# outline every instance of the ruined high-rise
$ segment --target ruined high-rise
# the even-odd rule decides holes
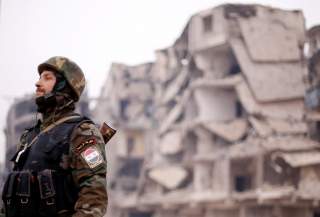
[[[108,118],[119,132],[108,146],[109,192],[110,197],[108,215],[114,217],[254,217],[320,217],[320,154],[318,141],[311,136],[312,124],[317,126],[319,131],[318,92],[310,90],[311,98],[304,98],[308,86],[312,86],[306,57],[304,51],[304,45],[308,41],[312,54],[319,49],[319,39],[311,33],[307,41],[304,16],[301,11],[290,11],[258,5],[225,4],[215,8],[200,12],[191,17],[182,33],[171,47],[156,51],[156,62],[134,66],[129,66],[122,64],[113,64],[106,84],[101,94],[101,98],[106,100],[98,103],[95,112],[95,118],[103,120]]]

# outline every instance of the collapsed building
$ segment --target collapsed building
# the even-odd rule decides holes
[[[257,216],[272,217],[319,217],[320,183],[320,160],[319,143],[316,137],[319,127],[319,114],[317,110],[320,105],[319,96],[317,62],[308,66],[304,53],[304,45],[307,40],[304,17],[301,11],[289,11],[258,5],[226,4],[195,14],[188,22],[182,33],[172,46],[156,51],[156,62],[132,66],[121,64],[113,64],[106,83],[101,92],[102,101],[98,102],[94,113],[95,119],[109,119],[119,132],[107,147],[109,190],[110,197],[108,215],[115,217],[167,217],[176,216],[197,217],[201,216],[228,217],[252,217]],[[317,59],[316,55],[319,48],[320,32],[317,28],[309,31],[308,37],[311,59]]]

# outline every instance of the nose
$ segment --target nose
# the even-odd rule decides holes
[[[41,86],[41,79],[39,79],[35,84],[35,85],[37,88]]]

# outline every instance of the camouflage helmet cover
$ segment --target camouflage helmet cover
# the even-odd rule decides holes
[[[65,57],[59,56],[55,56],[57,57],[52,57],[43,63],[38,66],[38,71],[40,75],[44,70],[48,69],[52,69],[59,73],[61,73],[65,78],[69,84],[76,95],[77,96],[76,101],[78,101],[85,87],[85,78],[83,73],[81,69],[76,63]]]

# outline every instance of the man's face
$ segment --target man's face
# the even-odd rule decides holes
[[[49,93],[52,91],[54,86],[56,82],[56,77],[53,71],[44,70],[41,74],[39,79],[36,83],[36,97],[39,97]]]

